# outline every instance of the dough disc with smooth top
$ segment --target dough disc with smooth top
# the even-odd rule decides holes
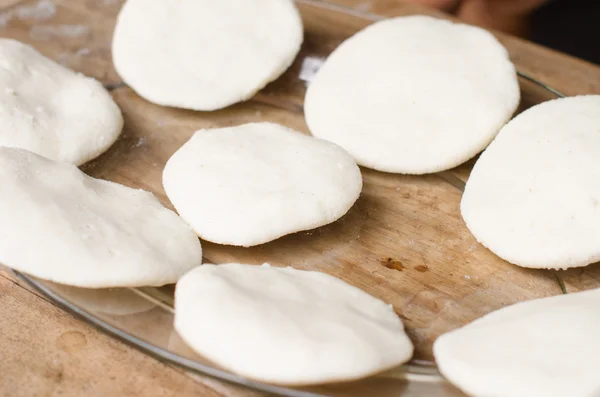
[[[401,321],[392,307],[357,288],[325,273],[284,268],[236,264],[203,265],[186,274],[175,287],[175,328],[184,341],[193,349],[208,359],[230,371],[257,380],[277,384],[302,385],[354,380],[397,366],[409,360],[413,351],[412,343],[406,335]]]
[[[461,203],[461,213],[470,231],[479,241],[497,255],[514,264],[525,267],[562,269],[585,266],[600,261],[600,96],[582,96],[547,101],[522,113],[504,127],[495,140],[481,156],[471,172]]]
[[[278,78],[292,63],[300,49],[303,39],[302,21],[293,0],[127,0],[119,14],[113,40],[113,58],[116,70],[126,83],[141,96],[155,104],[198,110],[216,110],[250,98],[268,83]]]
[[[2,189],[0,196],[0,263],[24,273],[57,283],[87,288],[154,286],[175,283],[184,273],[201,264],[202,252],[199,240],[188,225],[173,212],[166,208],[149,192],[129,188],[119,184],[89,177],[72,164],[55,162],[21,149],[0,147],[0,185]]]
[[[375,23],[346,40],[331,54],[314,78],[308,89],[305,100],[306,121],[313,135],[336,143],[348,151],[363,166],[386,172],[413,174],[433,173],[454,167],[470,159],[487,146],[519,105],[520,93],[516,73],[505,49],[490,33],[480,28],[425,16],[411,16],[391,19]]]
[[[441,336],[434,344],[434,354],[439,369],[451,382],[471,396],[522,397],[562,397],[566,396],[597,397],[600,391],[600,378],[597,371],[600,358],[600,345],[597,340],[600,333],[600,288],[590,291],[569,294],[519,303],[493,312],[464,327]]]
[[[350,155],[333,143],[311,137],[277,124],[267,123],[251,123],[238,126],[197,131],[192,138],[170,158],[163,172],[163,185],[169,198],[179,213],[193,228],[201,238],[215,243],[240,246],[253,246],[271,241],[290,233],[316,228],[331,223],[344,215],[359,197],[362,187],[360,170]]]

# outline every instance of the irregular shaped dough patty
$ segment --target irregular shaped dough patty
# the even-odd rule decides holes
[[[303,40],[302,20],[292,0],[128,0],[119,14],[113,40],[113,58],[116,70],[126,83],[141,96],[156,104],[199,110],[215,110],[248,99],[270,82],[276,79],[291,65],[299,50]]]
[[[84,174],[75,165],[55,162],[21,149],[0,147],[0,185],[2,189],[0,196],[0,263],[33,276],[63,284],[88,288],[158,286],[176,282],[185,272],[201,264],[202,252],[199,240],[187,224],[173,212],[166,208],[149,192],[133,189],[111,182],[92,178]]]
[[[305,100],[305,112],[307,123],[313,135],[336,143],[348,151],[360,165],[382,171],[409,174],[421,174],[442,171],[456,166],[468,160],[486,147],[517,108],[520,96],[516,73],[505,49],[490,33],[480,28],[425,16],[411,16],[391,19],[375,23],[346,40],[330,56],[318,72],[308,89]]]
[[[596,342],[600,331],[600,288],[595,290],[558,296],[519,303],[493,312],[464,327],[441,336],[434,344],[434,353],[439,369],[449,380],[466,393],[473,396],[506,397],[561,397],[566,396],[597,397],[600,390],[600,379],[597,372],[597,363],[600,356],[600,345]]]
[[[53,160],[67,162],[80,165],[102,154],[116,141],[123,127],[123,120],[120,110],[110,95],[98,81],[74,72],[45,57],[31,47],[14,40],[0,38],[0,110],[0,146],[16,147],[31,151]]]
[[[170,158],[163,172],[163,185],[169,198],[179,213],[194,229],[201,238],[215,243],[242,246],[258,245],[278,238],[284,235],[325,225],[337,220],[350,209],[359,196],[362,186],[362,180],[359,168],[349,154],[335,144],[308,136],[282,126],[270,123],[251,123],[238,126],[197,131],[192,138]]]
[[[406,335],[401,321],[390,305],[332,276],[319,272],[251,265],[226,264],[222,265],[203,265],[185,275],[176,286],[175,299],[175,328],[189,346],[210,360],[235,373],[265,382],[293,385],[325,383],[358,379],[396,366],[409,360],[413,351],[412,343]]]
[[[476,163],[467,183],[461,204],[462,215],[469,229],[480,242],[503,259],[523,267],[564,269],[585,266],[600,260],[600,96],[580,96],[545,102],[522,113],[504,127],[498,136]]]

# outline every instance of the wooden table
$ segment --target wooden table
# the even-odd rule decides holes
[[[252,396],[258,394],[213,380],[191,375],[147,356],[109,337],[59,309],[20,283],[5,269],[0,268],[0,396],[179,396]],[[74,69],[95,77],[107,84],[115,84],[120,81],[110,65],[110,38],[116,14],[123,0],[0,0],[0,27],[3,37],[12,37],[33,44],[44,53]],[[514,38],[501,36],[518,68],[568,95],[600,93],[600,68],[590,64]],[[420,8],[402,5],[398,0],[331,0],[336,3],[363,11],[392,16],[423,12]],[[600,266],[591,266],[585,269],[563,272],[560,276],[569,292],[600,286]],[[81,24],[83,14],[93,23]]]

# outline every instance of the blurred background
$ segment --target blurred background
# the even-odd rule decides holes
[[[404,3],[418,4],[450,13],[469,23],[519,36],[540,44],[587,60],[600,65],[600,0],[398,0],[399,4]],[[371,2],[363,0],[357,0],[356,5],[366,11],[378,11],[368,9]]]

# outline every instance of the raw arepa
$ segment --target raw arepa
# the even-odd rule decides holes
[[[585,266],[600,260],[600,96],[580,96],[549,101],[536,106],[522,113],[504,127],[498,136],[476,163],[466,186],[461,205],[462,215],[469,229],[480,242],[503,259],[523,267],[562,269]]]
[[[493,312],[464,327],[441,336],[434,344],[434,354],[439,369],[444,376],[470,396],[501,397],[562,397],[566,396],[595,397],[600,396],[600,378],[596,367],[600,356],[600,346],[597,342],[600,334],[600,288],[589,291],[558,296],[519,303]]]
[[[517,75],[505,49],[490,33],[480,28],[425,16],[408,16],[381,21],[367,27],[342,43],[329,57],[317,73],[308,89],[305,100],[306,121],[313,135],[336,143],[348,151],[363,166],[386,172],[413,174],[433,173],[454,167],[470,159],[487,146],[518,107],[520,96]]]
[[[188,225],[173,212],[167,209],[149,192],[133,189],[114,183],[89,177],[72,164],[55,162],[21,149],[0,147],[0,185],[4,191],[0,195],[0,263],[29,275],[58,283],[87,288],[158,286],[176,282],[185,272],[201,264],[202,252],[199,240]]]
[[[192,227],[202,239],[221,244],[241,246],[252,246],[268,242],[287,234],[319,227],[330,223],[340,218],[349,210],[360,195],[362,182],[360,170],[351,156],[335,144],[308,136],[280,125],[269,123],[251,123],[238,126],[197,131],[192,138],[169,159],[163,172],[163,185],[169,198],[179,213]]]
[[[403,324],[390,305],[332,276],[318,272],[275,267],[235,264],[203,265],[186,274],[177,284],[175,294],[175,328],[182,338],[192,349],[223,368],[246,377],[265,382],[288,385],[303,385],[347,381],[362,378],[404,363],[412,357],[413,347],[403,328]]]
[[[268,83],[278,78],[292,63],[300,49],[303,39],[302,20],[292,0],[127,0],[118,17],[114,34],[112,52],[116,70],[126,83],[142,97],[156,104],[205,111],[219,109],[250,98]]]
[[[45,57],[30,46],[11,39],[0,39],[0,112],[0,146],[16,147],[28,150],[53,160],[67,162],[80,165],[102,154],[116,141],[123,127],[123,120],[120,110],[110,95],[98,81],[74,72]]]

